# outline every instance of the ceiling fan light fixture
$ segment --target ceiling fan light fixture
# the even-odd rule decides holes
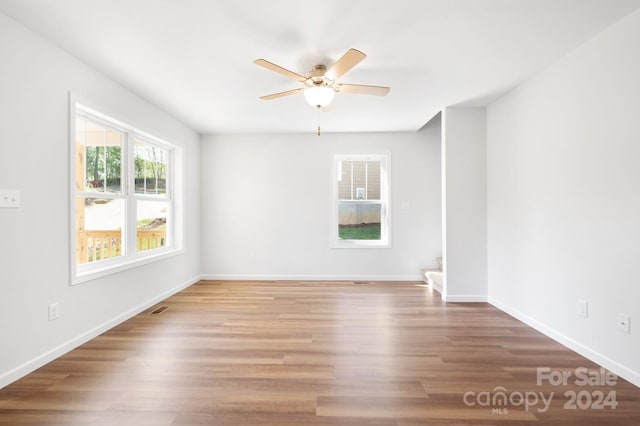
[[[304,89],[304,96],[306,100],[311,106],[318,107],[323,107],[331,103],[335,96],[335,90],[330,87],[322,85],[313,85],[315,86],[308,87]]]

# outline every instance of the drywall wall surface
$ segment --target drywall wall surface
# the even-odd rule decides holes
[[[0,210],[0,386],[5,385],[142,309],[147,305],[192,282],[199,274],[199,135],[179,122],[5,16],[0,14],[0,144],[0,188],[20,190],[21,208]],[[179,195],[185,199],[184,222],[184,254],[74,286],[70,286],[70,245],[69,116],[69,92],[88,100],[108,114],[180,147],[186,165],[183,186]],[[48,306],[58,302],[60,319],[48,322]]]
[[[442,114],[442,123],[443,222],[444,274],[443,299],[452,302],[473,302],[486,301],[487,286],[486,211],[486,111],[484,107],[453,108],[445,108]]]
[[[308,279],[353,279],[421,280],[420,268],[436,266],[435,258],[441,255],[440,200],[440,125],[431,125],[418,132],[404,133],[340,134],[284,134],[210,135],[203,137],[202,150],[202,271],[205,277],[239,279],[245,278]],[[390,156],[390,186],[391,248],[331,248],[332,159],[335,154],[363,154],[387,152]]]
[[[640,339],[635,325],[640,321],[640,288],[636,261],[640,256],[640,119],[640,59],[637,42],[640,38],[640,11],[636,11],[488,107],[487,131],[488,191],[488,268],[490,301],[574,349],[640,385]],[[621,313],[631,317],[631,334],[617,330],[617,316]],[[588,317],[578,315],[578,299],[588,302]]]

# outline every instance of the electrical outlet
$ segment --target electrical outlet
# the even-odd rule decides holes
[[[59,304],[57,303],[53,303],[48,306],[48,316],[50,322],[59,318]]]
[[[579,299],[577,303],[578,303],[578,315],[585,317],[588,317],[588,302],[585,300]]]
[[[625,314],[619,313],[617,317],[617,326],[618,330],[626,334],[630,334],[630,318],[629,316]]]
[[[20,208],[20,191],[14,190],[0,189],[0,207],[5,208]]]

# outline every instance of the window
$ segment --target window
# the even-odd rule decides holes
[[[334,247],[389,247],[388,184],[388,155],[335,155],[334,160],[333,207],[331,236]]]
[[[76,103],[72,111],[72,152],[71,171],[73,192],[71,253],[73,284],[140,264],[174,252],[178,249],[174,236],[176,230],[173,186],[175,147],[82,105]]]
[[[136,247],[138,251],[150,250],[166,246],[166,237],[167,215],[171,208],[171,201],[167,196],[167,178],[169,150],[140,139],[136,139],[134,153],[134,180],[136,207]]]

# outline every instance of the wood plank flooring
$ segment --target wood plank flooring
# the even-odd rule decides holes
[[[598,366],[487,304],[444,304],[437,293],[418,283],[256,282],[201,281],[7,387],[0,391],[0,425],[367,425],[378,426],[526,424],[579,425],[640,425],[640,389],[619,378],[613,386],[580,386],[574,382],[576,367],[598,372]],[[572,372],[567,385],[537,384],[537,367],[548,367],[551,372]],[[592,406],[600,394],[616,396],[617,408]],[[579,395],[575,409],[566,409],[567,392]],[[532,398],[552,397],[548,410]],[[159,314],[150,314],[160,305],[168,308]],[[509,399],[501,406],[500,391]],[[532,404],[525,410],[523,397]]]

